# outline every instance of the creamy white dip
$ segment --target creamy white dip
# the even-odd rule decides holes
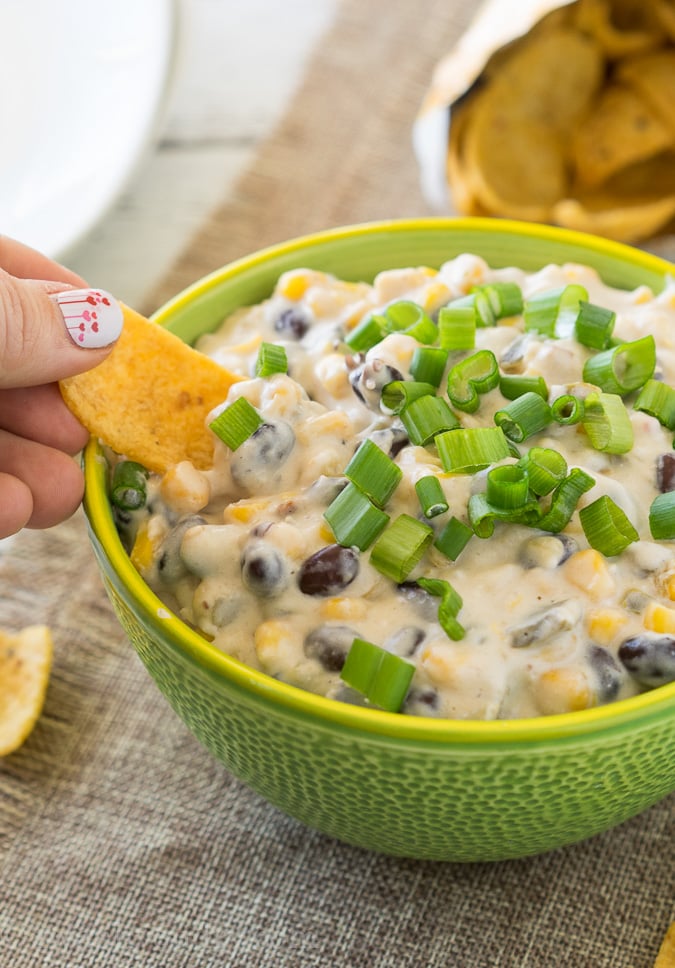
[[[222,409],[243,395],[259,413],[265,425],[234,452],[216,439],[213,469],[202,472],[185,463],[148,482],[148,507],[125,518],[124,526],[137,537],[131,556],[147,582],[180,617],[212,639],[215,646],[278,679],[329,697],[353,702],[366,701],[344,683],[339,672],[355,636],[406,658],[415,668],[402,712],[439,717],[486,719],[523,717],[568,712],[627,697],[675,678],[675,543],[652,539],[648,518],[651,501],[675,485],[669,473],[674,436],[656,418],[631,408],[635,393],[624,398],[635,436],[631,451],[617,456],[594,449],[581,425],[551,424],[516,447],[521,455],[534,446],[552,448],[594,479],[561,535],[520,524],[497,522],[491,538],[472,537],[454,562],[432,544],[401,586],[372,566],[369,550],[339,548],[323,514],[346,482],[342,473],[360,443],[369,438],[399,465],[403,478],[384,509],[393,522],[401,512],[422,520],[438,534],[451,516],[467,523],[470,495],[485,488],[486,470],[473,474],[446,473],[434,445],[410,445],[400,419],[381,408],[379,387],[389,379],[408,378],[417,340],[394,332],[359,357],[343,341],[360,321],[401,299],[416,301],[430,316],[477,285],[508,280],[520,285],[524,299],[572,283],[586,287],[589,302],[616,312],[614,339],[627,342],[652,333],[657,341],[657,378],[675,386],[675,285],[654,296],[645,286],[629,292],[606,287],[593,270],[578,265],[550,266],[531,275],[514,268],[493,270],[480,258],[467,253],[440,267],[384,271],[370,284],[345,282],[315,270],[294,270],[281,277],[272,296],[259,305],[239,310],[215,333],[201,338],[197,348],[248,379],[233,385]],[[503,372],[544,377],[550,401],[563,394],[589,392],[581,384],[584,361],[596,352],[576,341],[573,326],[549,339],[526,331],[520,314],[476,330],[475,349],[450,353],[446,370],[479,349],[492,350]],[[622,554],[607,557],[589,546],[577,511],[606,494],[623,510],[640,536]],[[452,640],[438,621],[438,602],[414,584],[419,577],[444,578],[461,596],[462,639]],[[416,480],[428,475],[437,476],[450,509],[426,520],[415,490]],[[482,396],[476,413],[455,412],[461,427],[494,426],[493,414],[508,403],[497,387]],[[285,346],[289,372],[255,378],[255,364],[262,341]],[[308,559],[325,548],[322,566],[303,583]],[[628,639],[638,643],[628,661],[621,647]],[[502,463],[516,463],[516,451]]]

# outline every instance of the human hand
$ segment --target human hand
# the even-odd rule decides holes
[[[23,527],[47,528],[69,517],[81,502],[84,484],[82,472],[73,458],[88,440],[88,433],[65,406],[56,381],[97,365],[108,355],[123,326],[120,306],[106,293],[89,289],[79,276],[18,242],[0,236],[0,539],[16,532]]]

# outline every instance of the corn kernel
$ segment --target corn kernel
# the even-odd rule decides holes
[[[335,543],[335,535],[330,527],[327,522],[323,521],[322,522],[319,527],[319,535],[322,541],[332,544]]]
[[[604,556],[597,550],[590,548],[576,552],[568,558],[564,566],[568,580],[587,593],[592,599],[597,600],[604,598],[612,594],[615,589],[615,583]]]
[[[662,584],[665,594],[671,601],[675,601],[675,573],[671,573],[663,578]]]
[[[552,715],[580,710],[589,708],[596,703],[595,695],[583,673],[578,669],[567,667],[560,667],[547,670],[537,677],[534,688],[537,705],[543,715]]]
[[[628,618],[623,610],[606,608],[590,610],[587,615],[586,622],[589,636],[595,643],[608,646],[627,623]]]
[[[321,604],[319,611],[321,617],[328,620],[332,619],[343,620],[358,620],[366,617],[367,611],[367,607],[364,601],[360,598],[338,597],[328,599]]]
[[[659,633],[671,633],[675,632],[675,609],[670,608],[659,604],[655,602],[650,602],[646,607],[643,616],[643,625],[647,630]]]
[[[142,574],[152,563],[155,544],[149,534],[147,524],[143,524],[139,527],[130,555],[130,559],[135,568]]]
[[[269,506],[269,499],[244,499],[226,506],[223,512],[223,519],[224,523],[238,523],[247,524],[251,522],[257,514]]]
[[[210,501],[210,488],[208,480],[190,461],[182,461],[165,472],[160,484],[160,492],[166,503],[174,509],[180,512],[187,513],[201,511]]]
[[[449,301],[451,294],[449,287],[441,282],[435,282],[428,286],[424,292],[423,301],[423,308],[428,312],[432,311]]]
[[[302,270],[293,270],[283,274],[280,279],[277,288],[277,293],[282,296],[292,301],[298,301],[303,297],[312,280],[310,275]]]
[[[272,619],[261,623],[256,629],[254,639],[256,654],[262,665],[268,668],[275,664],[284,643],[289,641],[292,635],[292,630],[290,625],[287,621]]]
[[[420,656],[419,665],[433,683],[441,685],[453,683],[456,659],[450,649],[436,645],[430,645],[423,650]]]

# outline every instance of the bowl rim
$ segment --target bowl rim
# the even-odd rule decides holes
[[[247,665],[218,649],[174,614],[144,582],[125,551],[115,527],[105,485],[105,460],[100,443],[93,438],[85,449],[83,459],[85,482],[84,508],[93,541],[98,542],[117,578],[151,627],[157,629],[174,651],[193,661],[210,673],[260,700],[280,705],[290,712],[351,731],[372,734],[401,741],[473,746],[480,745],[531,744],[617,730],[660,717],[667,712],[675,715],[675,681],[630,698],[579,711],[555,715],[506,720],[467,720],[410,716],[352,705],[323,697],[278,680]],[[275,258],[354,236],[415,231],[479,231],[527,236],[542,241],[564,242],[625,261],[666,277],[675,274],[675,266],[662,258],[618,242],[552,226],[501,219],[441,216],[373,221],[349,225],[299,236],[239,258],[199,279],[164,304],[151,318],[163,326],[193,301],[224,282]]]

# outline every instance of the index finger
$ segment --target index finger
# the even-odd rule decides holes
[[[10,274],[18,278],[57,281],[81,287],[88,285],[80,276],[34,249],[26,245],[8,237],[0,235],[0,267]]]

